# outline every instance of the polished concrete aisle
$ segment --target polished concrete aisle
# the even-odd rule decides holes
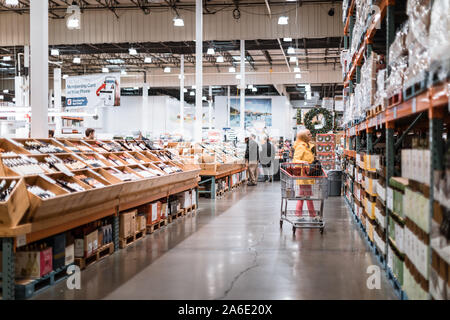
[[[281,233],[279,228],[280,184],[259,183],[257,187],[244,187],[229,193],[215,202],[201,197],[200,209],[195,217],[186,217],[175,222],[166,228],[127,248],[82,271],[81,290],[68,290],[65,281],[38,295],[35,299],[397,299],[382,271],[380,289],[368,289],[366,283],[369,276],[367,270],[368,266],[377,264],[349,214],[342,198],[329,198],[325,206],[326,229],[322,236],[318,230],[298,230],[294,239],[290,226],[285,224]]]

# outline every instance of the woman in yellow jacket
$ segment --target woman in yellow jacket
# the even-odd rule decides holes
[[[297,134],[297,138],[294,145],[294,153],[293,162],[298,163],[311,164],[314,160],[314,155],[311,149],[315,146],[311,142],[312,136],[309,130],[302,130]],[[312,184],[315,182],[312,180],[299,180],[298,182],[300,191],[298,196],[312,196]],[[306,200],[308,210],[311,217],[314,217],[315,215],[314,205],[312,200]],[[301,217],[303,206],[304,200],[298,200],[296,207],[296,215]]]

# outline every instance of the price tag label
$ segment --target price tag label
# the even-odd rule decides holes
[[[417,107],[417,101],[415,96],[412,101],[412,113],[416,113]]]
[[[26,235],[20,235],[16,237],[16,247],[18,248],[26,245]]]
[[[394,119],[397,119],[397,107],[394,107],[393,113],[394,111],[394,117],[393,115]]]

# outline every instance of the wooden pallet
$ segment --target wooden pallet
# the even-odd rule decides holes
[[[168,224],[168,219],[162,219],[157,222],[150,225],[147,225],[147,233],[151,234],[155,232],[155,231],[160,229]]]
[[[146,229],[145,229],[134,232],[134,235],[128,236],[130,237],[120,239],[119,241],[119,245],[120,249],[123,249],[127,247],[146,236]]]
[[[184,215],[184,209],[180,209],[177,213],[173,215],[169,215],[168,220],[169,223],[172,223],[172,221],[181,217]]]
[[[196,209],[196,204],[193,204],[191,207],[187,208],[184,209],[184,215],[188,215],[189,213],[193,213]]]
[[[366,118],[370,118],[374,117],[379,114],[383,112],[384,110],[383,106],[379,105],[374,107],[366,111]]]
[[[80,267],[81,270],[85,269],[88,266],[93,264],[110,255],[115,252],[114,251],[114,243],[112,242],[110,243],[105,245],[97,249],[96,253],[95,253],[90,256],[86,258],[85,257],[81,258],[75,258],[75,264]]]
[[[71,264],[65,266],[52,271],[48,274],[39,279],[19,280],[15,283],[15,299],[27,299],[31,297],[37,293],[41,292],[47,289],[51,286],[64,280],[69,276],[67,273],[67,269]]]

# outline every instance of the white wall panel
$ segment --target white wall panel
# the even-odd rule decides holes
[[[127,11],[119,11],[119,20],[111,11],[87,11],[82,14],[82,30],[67,30],[64,19],[51,19],[49,25],[49,40],[51,44],[109,43],[167,41],[193,41],[195,36],[195,16],[193,12],[182,11],[181,15],[185,23],[185,27],[173,27],[173,12],[156,12],[146,15],[136,9]],[[235,40],[270,39],[286,37],[301,38],[310,38],[333,37],[342,36],[341,8],[337,9],[334,17],[329,17],[327,13],[330,5],[304,5],[298,9],[298,16],[296,22],[296,10],[288,11],[289,23],[286,27],[277,24],[279,14],[274,14],[269,19],[266,7],[247,7],[241,9],[241,19],[237,20],[233,19],[231,11],[225,10],[213,15],[204,15],[204,40]],[[29,44],[29,14],[20,15],[15,13],[0,13],[0,45],[7,46]],[[272,6],[273,13],[280,13],[294,7],[288,4],[287,6]]]

